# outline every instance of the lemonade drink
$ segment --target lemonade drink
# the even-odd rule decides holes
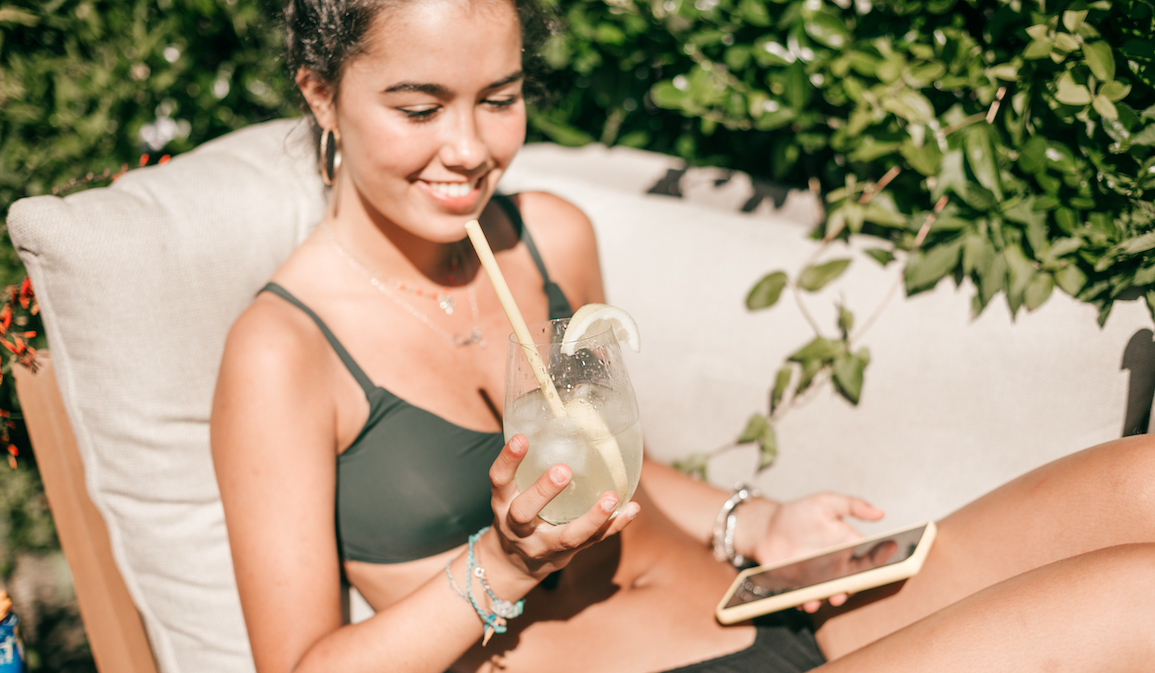
[[[606,491],[617,492],[619,499],[618,512],[628,503],[639,480],[642,463],[642,435],[637,408],[631,388],[622,391],[591,384],[582,384],[573,388],[564,404],[568,415],[559,418],[551,411],[539,388],[517,398],[507,410],[503,421],[506,441],[515,434],[523,434],[528,441],[529,449],[516,474],[517,487],[524,492],[550,467],[559,463],[569,465],[573,475],[570,484],[540,512],[541,518],[553,524],[567,523],[585,514]]]

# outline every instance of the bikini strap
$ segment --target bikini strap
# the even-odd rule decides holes
[[[287,290],[278,284],[269,281],[258,293],[267,291],[277,295],[300,309],[314,321],[335,352],[355,379],[361,386],[368,397],[376,387],[328,327],[317,314]]]
[[[510,196],[502,194],[495,194],[494,199],[501,207],[513,225],[521,240],[526,246],[544,281],[543,288],[548,300],[549,312],[549,319],[563,318],[572,316],[573,310],[564,293],[559,286],[550,279],[543,261],[520,215],[518,208]]]

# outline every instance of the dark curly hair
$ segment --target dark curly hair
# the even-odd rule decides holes
[[[345,68],[351,59],[364,52],[366,32],[381,13],[419,0],[286,0],[283,12],[286,41],[285,61],[290,79],[294,80],[299,69],[304,68],[314,74],[335,95]],[[539,54],[541,47],[553,32],[554,25],[549,13],[535,0],[508,0],[517,11],[521,29],[523,49],[523,71],[525,75],[525,95],[531,99],[541,96],[540,75],[545,69]],[[303,96],[298,96],[302,111],[311,122],[318,139],[320,131]]]

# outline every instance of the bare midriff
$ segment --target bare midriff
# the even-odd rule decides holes
[[[633,498],[642,504],[642,512],[621,534],[577,554],[559,576],[554,588],[536,587],[525,599],[525,614],[511,621],[507,633],[494,636],[487,646],[475,645],[452,667],[455,672],[515,673],[544,671],[651,671],[667,669],[741,650],[754,643],[754,627],[747,625],[723,627],[714,618],[714,608],[736,574],[732,567],[717,562],[704,544],[691,538],[666,517],[641,491]],[[445,562],[460,553],[460,548],[438,556],[402,564],[383,565],[353,562],[345,564],[349,580],[377,610],[383,609],[438,574],[442,580]]]

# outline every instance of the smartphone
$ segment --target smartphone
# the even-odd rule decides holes
[[[911,577],[919,571],[934,540],[936,528],[932,521],[909,528],[862,539],[782,562],[744,570],[737,577],[718,605],[716,612],[718,622],[731,624],[843,593],[854,593]]]

